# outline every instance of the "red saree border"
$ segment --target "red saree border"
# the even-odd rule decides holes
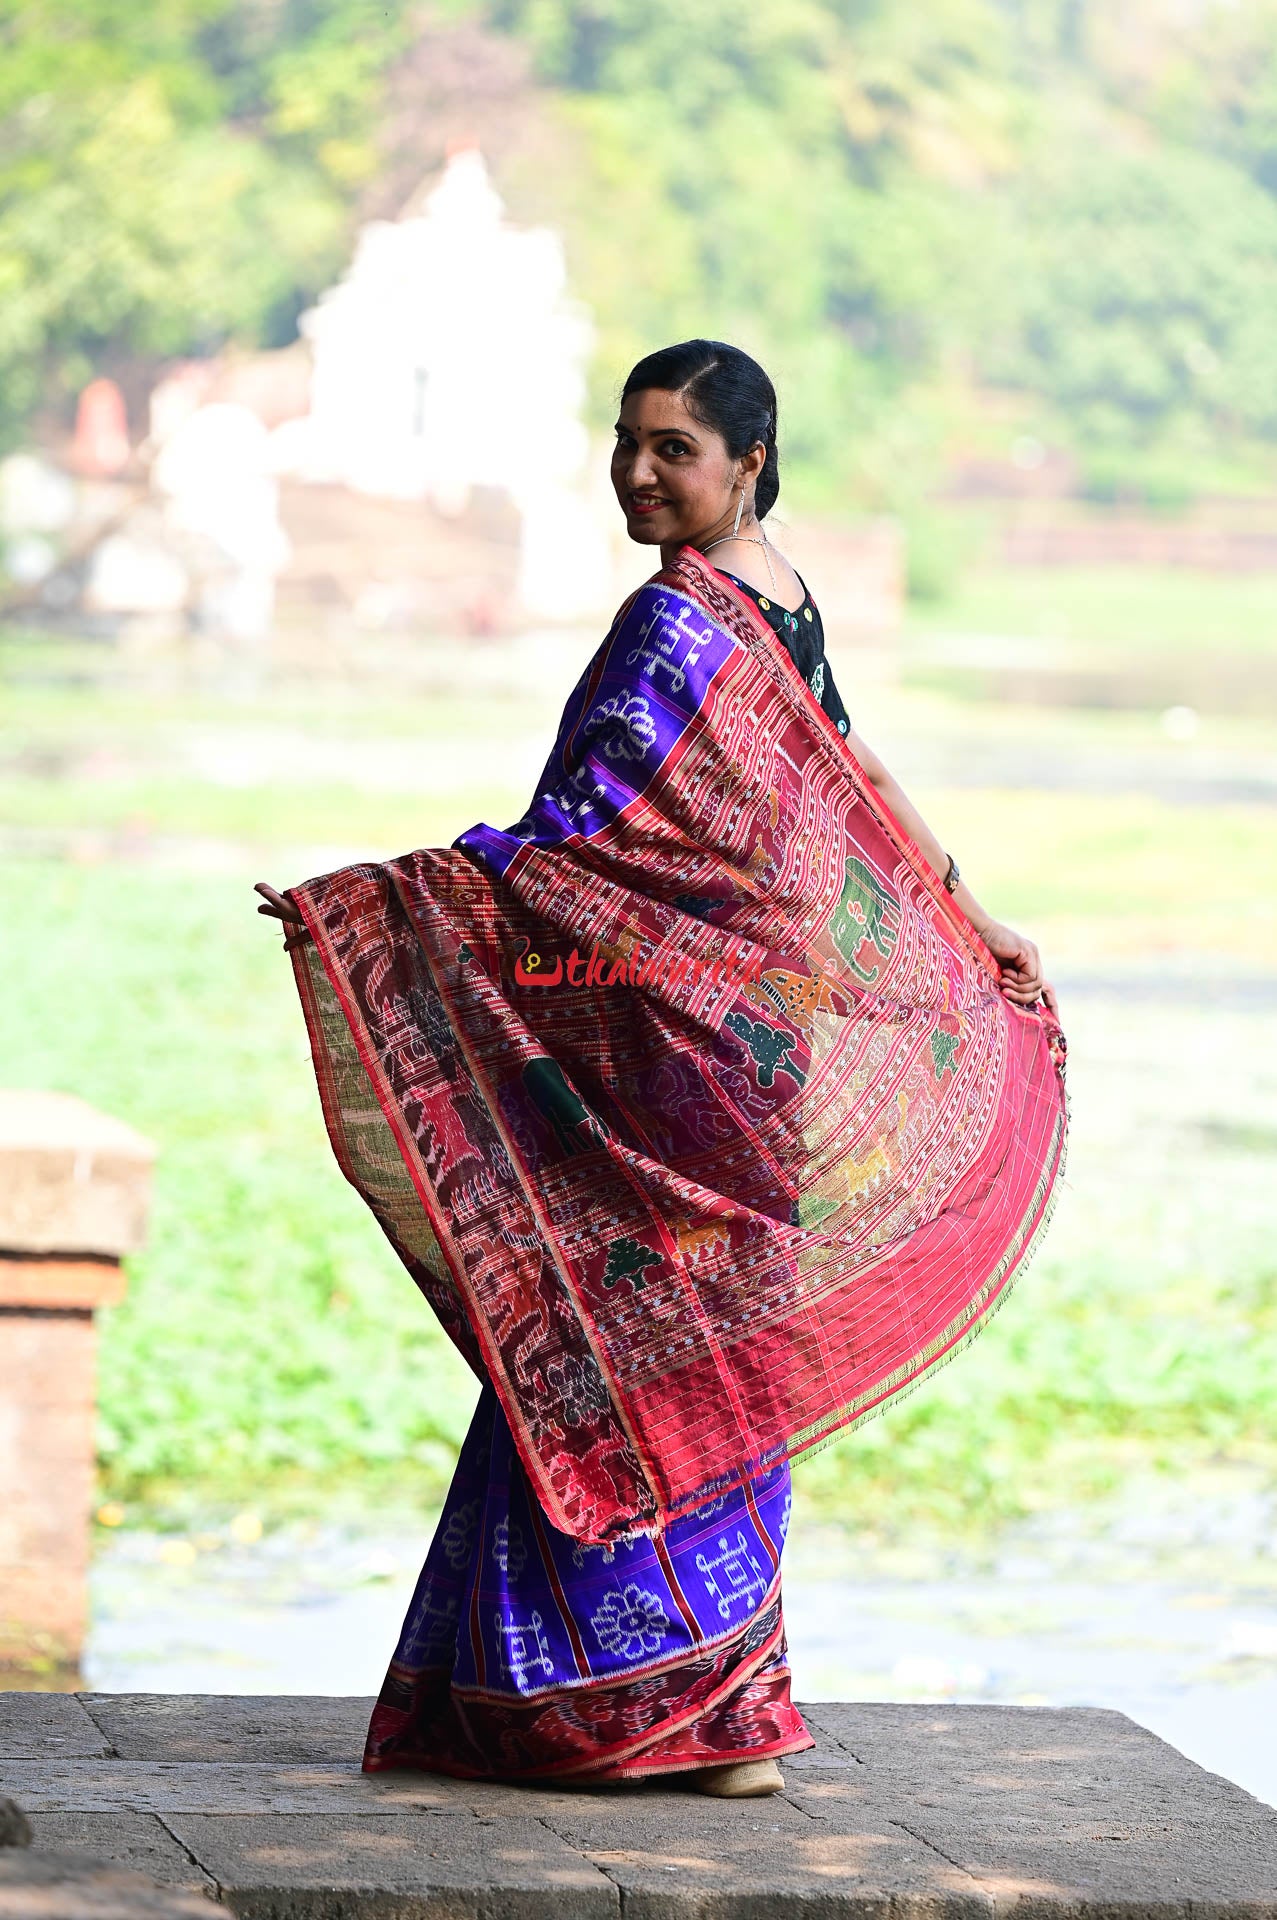
[[[300,909],[325,965],[325,972],[347,1020],[358,1055],[452,1275],[469,1324],[517,1444],[520,1457],[535,1486],[546,1511],[559,1530],[572,1535],[572,1525],[526,1429],[518,1403],[509,1392],[504,1365],[486,1316],[478,1309],[463,1261],[456,1250],[444,1215],[427,1182],[420,1177],[414,1147],[405,1140],[401,1109],[377,1062],[361,1014],[347,988],[342,968],[337,963],[322,916],[312,910],[308,901],[296,901],[291,891],[286,895]],[[319,1033],[318,1011],[305,993],[301,997],[313,1048]],[[303,949],[297,948],[290,953],[295,973],[307,967]],[[339,1164],[346,1170],[345,1148],[333,1145]],[[333,1139],[333,1127],[322,1095],[327,1130]],[[439,990],[439,985],[429,954],[424,957]],[[648,1530],[636,1524],[634,1532]]]
[[[644,1755],[722,1709],[736,1694],[741,1693],[784,1647],[785,1635],[777,1582],[774,1602],[776,1618],[759,1645],[729,1665],[731,1647],[747,1637],[758,1616],[718,1649],[719,1675],[704,1695],[649,1727],[597,1753],[518,1768],[482,1768],[454,1754],[416,1744],[390,1755],[365,1752],[361,1770],[370,1773],[421,1769],[460,1778],[516,1780],[617,1778],[623,1773],[675,1771],[802,1750],[815,1744],[794,1708],[789,1708],[801,1729],[766,1747],[753,1746],[705,1758],[677,1756],[644,1764]],[[521,1723],[530,1725],[551,1705],[542,1694],[525,1702],[505,1696],[499,1702],[477,1689],[454,1687],[449,1667],[433,1667],[406,1674],[391,1668],[391,1676],[414,1691],[433,1678],[446,1687],[445,1711],[454,1714],[467,1739],[480,1749],[497,1750],[501,1733],[519,1733]],[[645,1669],[591,1688],[595,1702],[606,1702],[618,1713],[654,1675]],[[411,1718],[411,1713],[379,1700],[369,1728],[368,1748],[377,1736],[378,1719]],[[671,1673],[694,1663],[685,1655],[665,1670]],[[776,1674],[788,1693],[788,1662]],[[586,1688],[565,1688],[565,1700]]]
[[[786,1718],[792,1723],[791,1731],[768,1742],[711,1749],[705,1744],[695,1753],[687,1752],[687,1735],[695,1733],[699,1720],[667,1737],[671,1750],[667,1756],[648,1750],[631,1763],[621,1763],[586,1777],[599,1783],[654,1777],[784,1757],[814,1748],[816,1744],[789,1695],[790,1679],[788,1670],[767,1683],[776,1696],[773,1711],[777,1719]],[[758,1687],[760,1675],[757,1670],[738,1692],[748,1694]]]

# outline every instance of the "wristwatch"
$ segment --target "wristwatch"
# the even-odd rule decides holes
[[[943,880],[943,884],[950,895],[955,892],[960,881],[960,870],[953,856],[948,854],[948,868]]]

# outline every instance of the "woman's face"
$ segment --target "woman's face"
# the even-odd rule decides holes
[[[612,482],[626,519],[629,537],[638,543],[670,547],[698,545],[732,526],[743,472],[748,506],[753,469],[762,465],[762,448],[742,460],[732,459],[722,438],[689,412],[680,395],[658,388],[630,394],[622,404],[616,428],[617,440],[611,463]]]

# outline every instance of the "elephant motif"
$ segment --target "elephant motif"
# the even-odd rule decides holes
[[[854,855],[846,859],[846,877],[837,908],[829,924],[829,931],[839,952],[857,977],[869,985],[876,984],[882,972],[881,962],[889,959],[896,946],[900,927],[901,911],[899,899],[886,888],[867,864]]]

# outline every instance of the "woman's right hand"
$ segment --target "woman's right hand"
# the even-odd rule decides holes
[[[1040,954],[1034,942],[998,921],[990,920],[977,929],[1000,967],[1002,976],[1001,989],[1004,996],[1021,1006],[1030,1006],[1040,999],[1058,1018],[1058,1005],[1053,987],[1045,978]]]
[[[264,903],[258,906],[258,913],[277,919],[283,924],[285,951],[289,951],[305,939],[310,937],[300,910],[279,892],[267,883],[255,883],[254,890],[263,896]]]

